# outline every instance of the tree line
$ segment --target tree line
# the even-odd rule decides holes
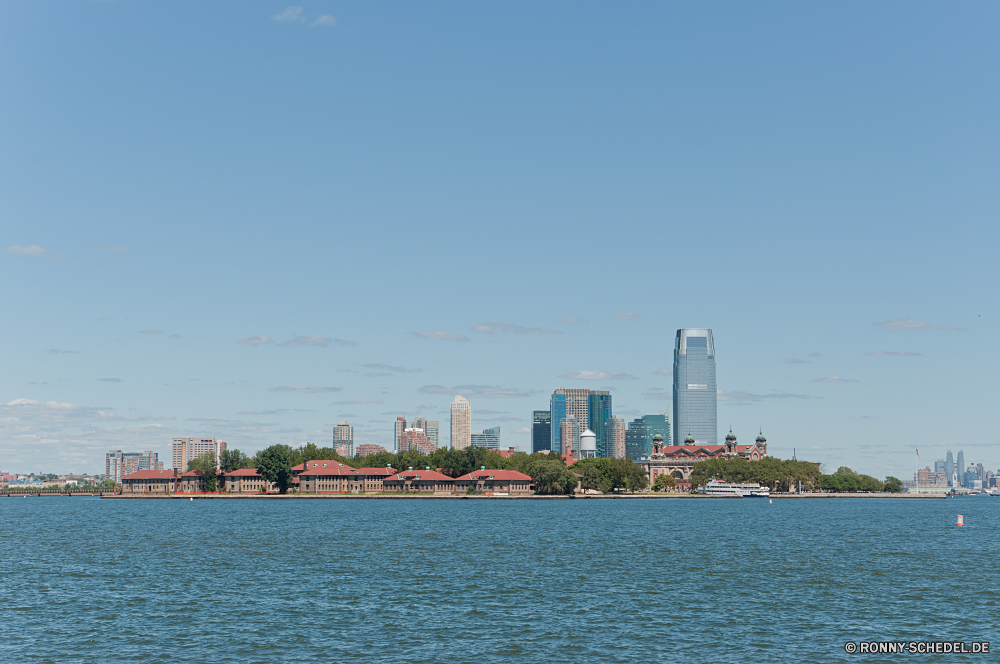
[[[484,448],[471,446],[463,450],[439,448],[429,455],[416,450],[395,453],[384,452],[347,459],[338,455],[333,448],[308,443],[299,448],[278,444],[267,447],[250,457],[236,449],[223,451],[219,464],[224,473],[246,468],[256,468],[266,481],[274,484],[281,493],[286,493],[292,479],[291,467],[313,460],[333,460],[353,468],[369,467],[382,468],[389,466],[398,471],[413,468],[432,468],[449,477],[456,478],[482,468],[518,471],[533,478],[536,495],[555,495],[572,493],[580,480],[575,473],[582,474],[583,488],[609,492],[619,490],[635,491],[647,486],[645,474],[638,465],[627,459],[584,459],[568,468],[561,455],[516,453],[506,457]],[[207,453],[188,462],[188,469],[205,471],[206,491],[213,492],[219,490],[213,453]]]
[[[756,461],[750,461],[740,458],[712,459],[699,462],[694,465],[690,479],[693,488],[703,486],[711,479],[735,483],[757,483],[776,492],[787,492],[792,487],[798,487],[800,480],[803,491],[821,490],[835,492],[902,492],[902,483],[896,478],[890,476],[883,481],[873,477],[856,473],[846,466],[842,466],[833,475],[824,475],[813,463],[791,460],[784,460],[774,457],[766,457]]]

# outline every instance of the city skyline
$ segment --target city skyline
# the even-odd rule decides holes
[[[449,441],[450,400],[458,393],[473,401],[475,431],[502,426],[504,445],[529,450],[532,415],[560,387],[608,391],[623,421],[672,410],[672,337],[678,328],[711,328],[718,346],[717,427],[750,441],[762,426],[774,457],[797,455],[879,476],[910,477],[913,446],[939,459],[950,446],[994,469],[1000,465],[985,419],[995,400],[1000,326],[988,269],[1000,237],[994,126],[996,57],[993,6],[777,6],[627,5],[607,13],[599,5],[467,6],[456,12],[414,6],[304,5],[302,21],[276,19],[283,7],[204,5],[196,19],[167,5],[113,2],[60,5],[8,2],[0,9],[6,107],[0,155],[0,275],[9,323],[0,330],[0,466],[27,472],[99,472],[108,450],[153,451],[167,461],[172,438],[209,437],[250,453],[273,443],[327,445],[339,420],[351,422],[355,444],[390,445],[394,417],[440,420],[440,445]],[[313,26],[321,12],[337,20]]]

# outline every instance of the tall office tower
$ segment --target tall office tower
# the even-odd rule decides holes
[[[986,480],[986,471],[982,463],[976,463],[976,474],[978,479],[982,480]]]
[[[122,477],[122,468],[123,454],[121,450],[108,452],[106,455],[106,470],[105,474],[106,478],[120,484]]]
[[[604,434],[606,456],[614,458],[626,458],[626,428],[625,421],[619,417],[611,416],[606,420],[604,428],[605,436]]]
[[[439,445],[439,421],[426,421],[425,433],[429,441],[433,444],[436,449]]]
[[[964,474],[966,470],[964,458],[964,452],[960,450],[957,455],[956,472],[958,476],[959,484],[964,486]]]
[[[596,457],[607,457],[612,455],[606,452],[604,434],[606,421],[612,416],[612,398],[610,392],[604,391],[591,390],[588,397],[588,428],[596,435]]]
[[[424,429],[416,428],[406,428],[401,435],[398,450],[399,452],[414,451],[419,451],[427,455],[432,454],[435,449],[426,436]]]
[[[579,426],[586,427],[589,422],[589,398],[590,390],[586,389],[560,388],[555,391],[550,400],[551,426],[552,441],[550,449],[554,452],[561,454],[566,453],[562,441],[562,430],[561,423],[563,419],[569,415],[574,415]]]
[[[158,470],[160,465],[158,458],[158,453],[147,450],[139,453],[137,470]]]
[[[400,446],[400,441],[402,434],[407,427],[407,423],[404,417],[397,417],[394,426],[394,451],[398,452],[401,451]]]
[[[340,421],[338,425],[333,429],[333,447],[336,453],[342,457],[347,458],[351,458],[354,456],[353,427],[349,425],[347,421]]]
[[[470,446],[471,442],[471,405],[469,401],[460,395],[456,395],[455,399],[451,404],[451,430],[450,432],[452,449],[464,449]]]
[[[658,432],[663,438],[665,446],[670,446],[671,442],[670,429],[670,419],[665,413],[656,415],[645,415],[632,421],[628,426],[625,436],[625,457],[634,460],[643,457],[649,457],[652,453],[653,438]]]
[[[187,471],[187,462],[209,452],[214,454],[216,462],[216,468],[218,468],[221,460],[221,453],[227,449],[227,445],[224,441],[212,438],[208,439],[202,438],[173,438],[172,443],[172,467],[182,473]]]
[[[490,449],[499,450],[500,432],[500,425],[480,432],[472,432],[470,436],[470,444],[474,446]]]
[[[552,442],[551,435],[551,411],[533,411],[533,422],[531,436],[531,451],[534,453],[546,450],[550,450]]]
[[[568,454],[572,455],[579,452],[581,432],[579,422],[575,415],[569,414],[562,418],[560,425],[561,454]]]
[[[934,473],[945,473],[945,460],[935,460],[934,465]]]
[[[673,397],[674,441],[684,440],[690,434],[698,444],[716,445],[717,441],[717,398],[715,353],[711,329],[679,329],[676,334],[673,369]]]
[[[945,467],[945,471],[948,482],[948,486],[954,486],[955,466],[953,454],[950,449],[946,452]]]

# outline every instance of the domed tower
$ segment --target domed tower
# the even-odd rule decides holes
[[[737,439],[731,429],[725,439],[726,454],[736,455],[737,451]]]
[[[653,438],[652,445],[653,454],[658,455],[663,453],[664,446],[664,442],[663,437],[660,433],[656,433]]]
[[[689,433],[685,439],[684,440],[684,445],[687,446],[694,446],[695,444],[695,440]]]
[[[766,456],[767,444],[766,438],[762,435],[762,428],[760,433],[756,439],[755,443],[758,448],[763,456]]]

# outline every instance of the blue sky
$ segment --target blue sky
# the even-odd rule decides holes
[[[918,447],[926,464],[951,449],[996,471],[1000,456],[990,436],[998,370],[995,256],[998,247],[999,7],[994,3],[455,3],[81,2],[9,2],[0,7],[0,300],[4,323],[0,329],[0,471],[100,472],[108,449],[154,449],[166,459],[174,435],[215,435],[248,453],[272,443],[328,442],[337,420],[354,423],[356,441],[390,445],[395,414],[439,419],[447,441],[448,404],[457,392],[472,400],[474,429],[501,424],[503,444],[528,448],[530,417],[557,387],[611,389],[616,413],[626,418],[668,410],[674,333],[678,327],[711,327],[717,350],[720,428],[748,443],[762,426],[772,452],[908,479]]]

